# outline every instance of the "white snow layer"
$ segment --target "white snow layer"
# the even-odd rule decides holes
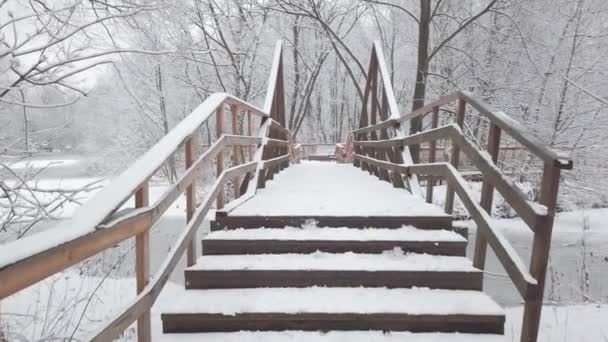
[[[332,253],[317,252],[310,254],[269,254],[247,255],[210,255],[199,258],[196,264],[188,269],[192,270],[316,270],[365,271],[427,271],[431,272],[442,271],[478,272],[472,265],[472,261],[464,257],[445,256],[413,253],[405,253],[398,248],[390,251],[386,251],[381,254],[365,254],[349,252],[336,254]]]
[[[321,228],[314,226],[306,225],[301,228],[296,227],[274,228],[238,229],[214,231],[205,237],[206,240],[276,240],[289,241],[293,240],[300,241],[305,240],[328,241],[421,241],[456,242],[467,241],[463,236],[453,231],[443,230],[428,230],[420,229],[410,226],[404,226],[398,229],[374,228],[359,229],[342,227],[338,228]]]
[[[302,163],[291,166],[277,175],[273,181],[268,181],[265,188],[259,190],[254,197],[232,211],[230,215],[277,216],[445,216],[441,208],[424,202],[423,199],[412,195],[407,190],[395,188],[390,183],[382,181],[375,177],[349,164],[341,164],[330,162],[303,161]]]
[[[445,315],[458,314],[500,315],[504,313],[501,307],[483,292],[463,290],[445,290],[422,288],[398,289],[374,288],[340,288],[311,287],[307,288],[261,288],[251,289],[185,290],[163,309],[163,313],[212,313],[230,315],[241,313],[405,313],[414,315],[431,314]]]
[[[109,185],[97,193],[74,213],[72,217],[54,228],[2,245],[0,249],[0,268],[62,244],[94,232],[98,225],[115,210],[124,201],[130,198],[140,185],[146,181],[178,148],[185,140],[213,114],[216,108],[228,98],[232,101],[241,101],[231,96],[223,93],[214,93],[176,126],[156,144],[132,164],[129,168],[113,179]]]

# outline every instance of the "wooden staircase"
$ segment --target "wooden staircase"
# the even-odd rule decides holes
[[[286,128],[282,44],[277,42],[263,109],[226,93],[213,93],[147,152],[74,213],[73,217],[37,235],[3,244],[0,250],[0,300],[128,240],[135,239],[136,298],[131,298],[85,340],[105,342],[118,338],[136,322],[138,341],[150,342],[153,338],[152,308],[180,260],[186,257],[186,288],[162,311],[163,340],[175,342],[206,341],[325,341],[493,342],[502,340],[505,317],[500,307],[480,290],[487,252],[492,251],[521,296],[524,306],[520,342],[537,342],[561,170],[573,169],[571,158],[548,147],[505,113],[496,111],[471,94],[458,91],[405,115],[399,109],[379,42],[373,45],[360,114],[359,128],[349,132],[348,145],[338,148],[341,164],[324,162],[298,164],[299,148],[291,131]],[[543,165],[538,202],[532,202],[504,175],[498,164],[501,135],[508,135]],[[182,194],[186,197],[186,224],[156,273],[150,274],[150,231]],[[506,237],[494,225],[490,216],[494,192],[498,192],[533,232],[530,265],[526,266]],[[178,180],[157,201],[149,202],[149,180],[182,151],[186,166]],[[452,226],[452,214],[457,197],[476,226],[473,263],[465,259],[468,233]],[[467,112],[472,110],[491,123],[485,146],[478,146],[465,132]],[[481,200],[477,201],[458,168],[462,153],[482,174]],[[198,260],[196,234],[215,201],[218,211],[210,234],[202,241],[203,253]],[[198,153],[200,129],[215,119],[215,140],[204,152]],[[434,186],[439,179],[447,185],[444,211],[433,205]],[[207,166],[214,164],[216,180],[201,198],[197,198],[196,184],[210,175]],[[435,163],[435,152],[439,142],[451,145],[450,163]],[[408,135],[407,123],[427,119],[430,129]],[[422,145],[429,145],[428,163],[414,158]],[[437,126],[445,112],[454,114],[454,124]],[[229,135],[224,126],[228,112],[232,130]],[[120,210],[132,198],[135,208]],[[423,195],[419,178],[427,190]]]
[[[313,208],[310,215],[285,216],[280,213],[273,215],[243,216],[238,213],[248,210],[236,207],[229,213],[223,212],[216,217],[215,230],[202,240],[202,255],[194,266],[185,269],[186,289],[162,314],[163,332],[167,334],[199,333],[202,341],[210,333],[226,333],[242,331],[256,331],[260,340],[265,332],[272,331],[317,333],[331,331],[373,331],[380,337],[383,331],[406,331],[414,333],[441,333],[490,334],[493,339],[503,333],[505,317],[499,306],[481,291],[483,272],[473,267],[471,261],[464,257],[467,239],[453,229],[451,216],[425,214],[422,221],[414,211],[400,216],[379,216],[373,221],[364,212],[341,221],[339,217],[320,216]],[[241,206],[272,205],[264,192],[274,193],[272,200],[281,201],[281,193],[276,193],[293,175],[306,174],[312,179],[343,169],[345,182],[351,181],[348,171],[358,172],[363,179],[380,184],[378,197],[394,191],[405,195],[406,191],[394,188],[348,165],[306,162],[286,169],[265,189]],[[355,223],[350,227],[330,227],[309,223],[312,218],[320,222],[338,222]],[[315,196],[314,187],[309,193],[304,186],[299,196]],[[309,222],[297,227],[285,226],[284,222]],[[326,198],[323,207],[340,204]],[[341,180],[335,180],[334,186],[339,189]],[[246,223],[249,217],[260,224]],[[245,227],[238,227],[234,223],[243,222]],[[406,195],[405,199],[423,201]],[[328,188],[327,197],[335,192]]]

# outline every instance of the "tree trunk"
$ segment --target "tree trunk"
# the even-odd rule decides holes
[[[429,42],[430,32],[431,10],[431,0],[420,0],[419,36],[418,41],[418,56],[416,74],[416,81],[414,90],[412,111],[416,110],[424,106],[426,93],[426,83],[429,65]],[[422,118],[413,118],[410,123],[410,134],[414,134],[422,129]],[[420,149],[418,145],[414,145],[409,149],[412,155],[412,159],[414,163],[420,162]]]

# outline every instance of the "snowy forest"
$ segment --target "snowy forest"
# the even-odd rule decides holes
[[[575,169],[561,174],[554,243],[544,300],[557,309],[548,309],[551,328],[541,333],[540,341],[583,341],[582,334],[595,341],[608,340],[608,330],[599,329],[607,314],[608,255],[605,248],[608,236],[604,218],[608,212],[608,62],[608,2],[601,0],[129,0],[0,0],[0,245],[27,237],[70,216],[80,205],[143,154],[213,93],[228,93],[262,108],[276,41],[283,41],[286,125],[298,143],[329,144],[345,143],[349,132],[358,127],[371,49],[376,40],[382,47],[401,114],[406,114],[457,90],[467,91],[519,122],[550,148],[570,154]],[[108,308],[122,304],[121,291],[134,295],[133,265],[134,243],[119,245],[0,303],[0,341],[84,340],[109,315]],[[539,174],[533,162],[523,157],[501,166],[531,201],[538,199]],[[530,233],[520,232],[521,221],[502,199],[497,199],[492,212],[518,250],[528,250]],[[521,302],[505,292],[513,291],[495,260],[486,288],[520,320]],[[178,180],[186,157],[179,155],[154,177],[151,196]],[[153,250],[168,252],[179,231],[170,232],[173,223],[153,232]],[[487,121],[473,115],[465,124],[467,133],[482,145],[489,129]],[[215,125],[206,122],[200,133],[202,146],[211,146]],[[586,325],[566,328],[567,315],[588,317]],[[453,122],[454,110],[440,112],[440,123]],[[411,133],[431,124],[427,119],[411,123]],[[133,326],[121,336],[122,340],[136,340]],[[514,342],[519,338],[516,327],[505,327]],[[198,187],[201,194],[213,181],[206,178]],[[465,225],[469,223],[466,211],[457,209]],[[152,268],[158,267],[163,257],[153,257]],[[182,275],[169,281],[183,284]],[[183,215],[185,201],[176,211]],[[480,181],[470,186],[479,191]]]

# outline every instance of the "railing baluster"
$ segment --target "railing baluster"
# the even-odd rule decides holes
[[[454,189],[448,184],[446,184],[446,191],[445,212],[449,214],[453,213],[454,197]],[[456,114],[455,121],[463,129],[466,109],[466,101],[461,98],[458,102],[458,109]],[[459,160],[460,148],[455,144],[453,143],[450,163],[456,168],[458,168]]]
[[[141,293],[149,281],[150,271],[150,240],[149,229],[147,229],[136,236],[136,272],[137,294]],[[150,310],[148,310],[137,319],[137,330],[138,342],[151,342],[151,319]],[[135,208],[141,208],[149,206],[149,185],[147,181],[142,184],[135,194]]]
[[[428,174],[426,182],[427,182],[426,187],[426,203],[432,203],[433,199],[433,195],[434,185],[435,180],[433,176],[429,175]],[[433,140],[429,145],[429,163],[434,163],[436,160],[436,140]],[[437,128],[438,125],[439,107],[437,106],[433,108],[431,128],[433,129]]]
[[[239,110],[239,105],[231,105],[231,113],[232,135],[241,135],[238,128]],[[239,165],[241,161],[239,155],[239,146],[234,145],[232,149],[232,156],[233,166]],[[233,180],[234,194],[234,199],[240,197],[240,190],[241,178],[237,177]]]
[[[495,165],[497,162],[500,148],[501,130],[497,125],[491,123],[490,129],[488,134],[487,149]],[[487,242],[484,236],[478,231],[476,235],[474,258],[474,266],[483,270],[485,267],[485,263],[487,246]],[[483,177],[483,182],[481,192],[481,199],[480,204],[491,217],[492,214],[492,208],[494,189],[492,183],[485,174]]]
[[[525,301],[521,340],[522,342],[533,341],[537,340],[540,321],[540,317],[543,301],[543,296],[550,249],[553,225],[560,179],[560,168],[553,162],[546,162],[544,165],[541,188],[540,199],[539,203],[547,207],[547,215],[533,228],[534,234],[531,256],[530,272],[537,281],[538,285],[532,295]]]
[[[252,114],[250,110],[248,110],[247,113],[247,135],[252,137],[253,129]],[[248,146],[249,161],[253,161],[254,156],[254,152],[253,148],[255,148],[251,145]]]
[[[196,209],[196,195],[195,191],[196,187],[196,182],[194,179],[191,184],[186,188],[186,214],[187,222],[190,222],[193,216]],[[187,170],[193,165],[194,159],[194,145],[197,140],[194,135],[186,141],[185,146],[185,164]],[[195,264],[196,260],[196,238],[193,238],[190,242],[187,249],[187,266],[191,266]]]
[[[221,104],[216,111],[216,138],[220,139],[223,134],[223,122],[224,104]],[[216,161],[216,165],[217,177],[219,177],[223,170],[223,165],[224,161],[223,150],[218,153]],[[224,194],[225,196],[224,186],[222,186],[219,191],[216,202],[216,208],[219,209],[223,208],[225,203]]]

